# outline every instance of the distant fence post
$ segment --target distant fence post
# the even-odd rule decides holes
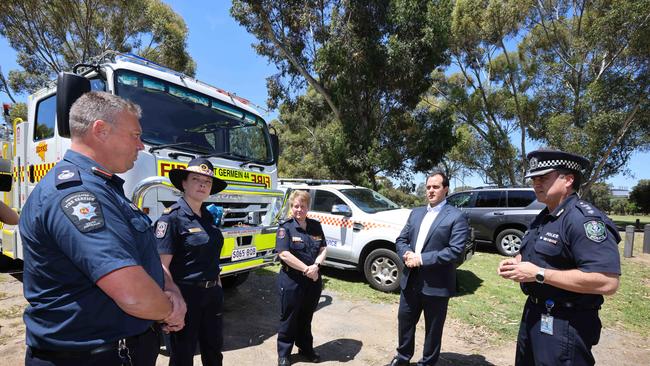
[[[634,241],[634,230],[635,230],[633,225],[627,225],[626,227],[625,234],[624,255],[625,258],[629,258],[632,257]]]
[[[643,229],[643,253],[650,254],[650,224],[645,224],[645,226]]]

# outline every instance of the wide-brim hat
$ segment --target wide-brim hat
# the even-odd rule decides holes
[[[589,160],[579,155],[557,150],[536,150],[526,155],[529,161],[529,168],[528,172],[525,176],[525,178],[531,178],[544,175],[558,169],[564,169],[572,171],[578,174],[583,175],[590,165]]]
[[[212,178],[212,185],[210,195],[213,195],[221,191],[226,188],[227,184],[226,182],[216,177],[214,173],[214,169],[212,164],[207,158],[196,158],[189,161],[187,168],[178,168],[172,169],[169,173],[169,179],[174,186],[181,191],[184,191],[182,184],[182,181],[186,179],[189,173],[195,173]]]

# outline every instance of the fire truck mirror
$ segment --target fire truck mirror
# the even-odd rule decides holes
[[[58,74],[57,87],[57,126],[58,132],[61,137],[70,137],[69,118],[69,110],[73,103],[82,95],[91,90],[91,85],[89,80],[82,76],[67,72],[62,72]]]
[[[276,163],[279,161],[280,148],[279,143],[279,139],[277,135],[275,134],[270,134],[273,157],[273,158]]]
[[[12,185],[12,176],[11,161],[7,159],[0,159],[0,191],[7,192],[11,191]]]

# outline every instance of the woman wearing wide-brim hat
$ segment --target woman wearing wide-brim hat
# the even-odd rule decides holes
[[[223,190],[227,184],[215,176],[213,166],[208,159],[197,158],[190,161],[186,169],[172,169],[169,174],[171,183],[184,194],[175,204],[166,209],[155,225],[155,234],[162,263],[182,292],[187,308],[184,329],[170,334],[170,365],[179,366],[193,366],[193,358],[197,343],[200,345],[202,364],[206,366],[222,365],[223,325],[223,292],[219,275],[219,258],[224,239],[212,215],[202,204],[208,197]]]

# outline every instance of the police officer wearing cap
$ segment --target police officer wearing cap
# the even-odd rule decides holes
[[[158,351],[158,338],[153,321],[165,322],[167,329],[182,329],[185,310],[181,295],[171,280],[164,278],[150,219],[124,196],[122,179],[116,175],[132,168],[142,146],[139,107],[116,96],[101,92],[90,92],[81,96],[70,109],[71,147],[35,188],[25,203],[20,220],[20,232],[24,248],[24,268],[23,277],[24,295],[29,304],[24,313],[27,349],[24,363],[29,366],[114,365],[154,366]]]
[[[218,220],[206,208],[203,203],[208,197],[221,191],[226,187],[226,183],[214,176],[213,165],[206,158],[195,158],[189,162],[187,169],[172,169],[169,174],[170,180],[175,187],[183,192],[183,196],[174,204],[166,209],[155,225],[155,231],[161,261],[181,290],[187,306],[184,329],[171,333],[170,366],[192,366],[197,343],[200,347],[202,364],[206,366],[222,365],[223,325],[223,291],[221,286],[219,260],[224,239],[218,227]]]
[[[280,288],[281,306],[281,321],[278,331],[277,346],[279,366],[286,366],[291,364],[291,353],[294,343],[299,349],[299,355],[307,361],[316,363],[320,361],[320,356],[314,351],[311,325],[313,314],[316,310],[322,289],[322,281],[319,269],[326,256],[326,242],[321,224],[317,221],[306,217],[310,203],[310,196],[308,192],[300,190],[295,190],[290,194],[289,199],[291,218],[280,224],[277,232],[276,247],[282,266],[278,276],[278,283]]]
[[[537,199],[548,206],[533,220],[524,237],[520,252],[516,257],[501,261],[497,273],[504,278],[519,282],[524,293],[529,295],[524,308],[518,337],[515,365],[595,365],[591,349],[599,340],[601,325],[598,312],[604,301],[603,295],[613,295],[619,287],[620,261],[617,245],[620,240],[617,228],[607,216],[591,204],[581,199],[576,192],[581,185],[582,172],[588,168],[588,160],[580,156],[560,151],[538,150],[528,154],[530,169],[526,177],[531,178]]]

